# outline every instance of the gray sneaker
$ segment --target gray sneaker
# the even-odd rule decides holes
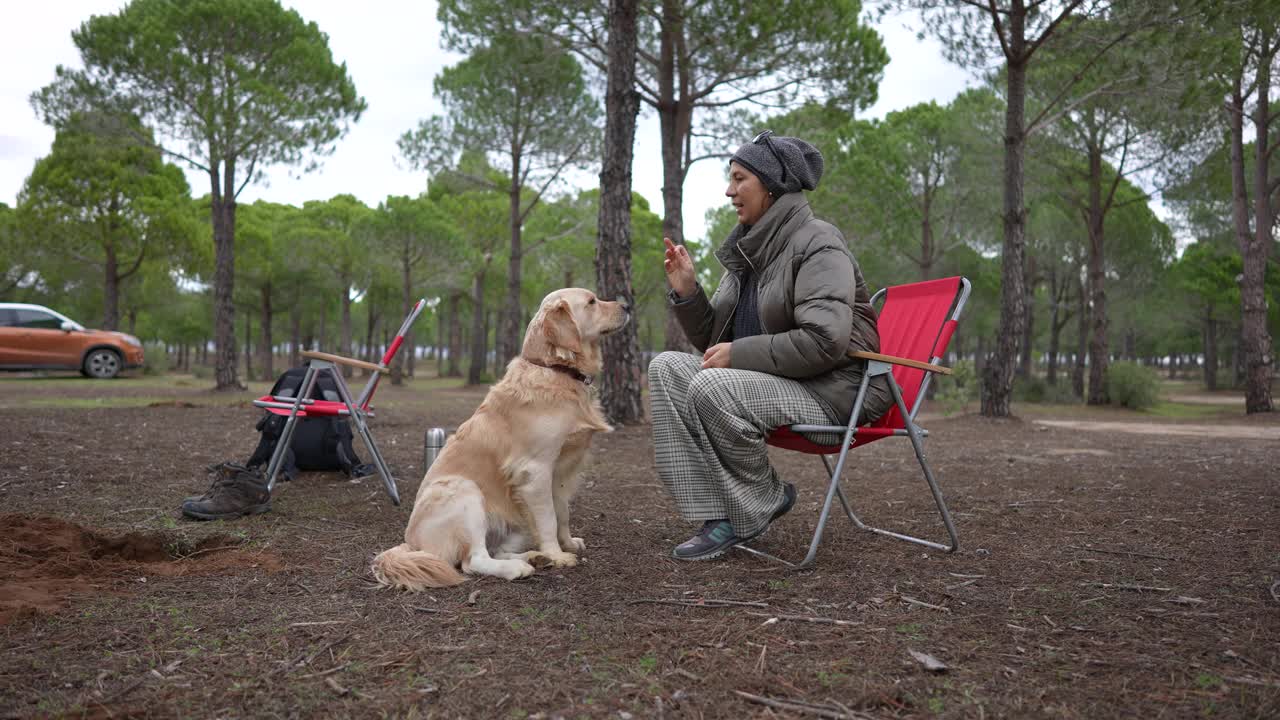
[[[706,560],[715,558],[724,554],[728,549],[742,540],[734,534],[731,524],[727,519],[706,521],[698,533],[693,537],[675,547],[671,555],[676,559],[690,561]]]
[[[270,494],[267,489],[267,481],[263,474],[233,463],[225,463],[217,467],[212,484],[204,496],[188,498],[181,505],[182,514],[192,518],[202,520],[216,520],[231,519],[245,515],[259,514],[270,510]]]

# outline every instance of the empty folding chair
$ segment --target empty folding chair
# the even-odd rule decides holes
[[[766,439],[770,445],[820,456],[830,479],[818,523],[805,558],[798,565],[743,544],[737,548],[800,570],[813,564],[834,499],[838,498],[845,512],[858,528],[952,553],[959,547],[953,521],[923,450],[923,438],[929,433],[914,422],[933,374],[950,374],[950,369],[937,365],[945,352],[972,287],[966,278],[955,277],[884,288],[872,296],[873,305],[882,300],[877,322],[881,353],[850,351],[850,356],[867,361],[867,368],[857,393],[850,421],[844,426],[796,425],[775,428]],[[945,544],[867,525],[855,514],[839,483],[849,451],[888,437],[909,438],[950,540]],[[887,374],[895,405],[876,421],[862,427],[856,424],[871,378]],[[809,438],[843,436],[843,444],[820,444]],[[833,468],[830,455],[838,456]]]
[[[254,401],[254,405],[277,415],[289,416],[268,466],[268,490],[273,489],[285,453],[290,444],[297,419],[307,417],[348,416],[355,427],[356,432],[364,441],[393,504],[399,505],[400,501],[395,481],[370,433],[366,419],[375,415],[368,406],[382,375],[390,371],[389,366],[400,348],[409,329],[425,307],[425,300],[420,299],[413,307],[378,364],[315,351],[302,351],[301,356],[308,359],[308,368],[296,397],[285,397],[266,395]],[[371,371],[370,377],[359,396],[353,397],[339,369],[339,364]],[[311,399],[318,375],[328,371],[337,386],[340,401]]]

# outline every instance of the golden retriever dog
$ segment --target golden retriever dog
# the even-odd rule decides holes
[[[602,369],[600,338],[623,327],[630,316],[626,303],[601,301],[589,289],[569,288],[549,293],[528,326],[521,354],[510,362],[503,378],[491,388],[481,405],[447,442],[420,485],[402,544],[380,553],[373,561],[372,573],[383,585],[414,590],[460,584],[466,573],[516,579],[533,574],[533,562],[560,567],[573,567],[586,544],[569,532],[569,504],[578,486],[578,473],[594,433],[612,431],[588,385],[591,377]]]

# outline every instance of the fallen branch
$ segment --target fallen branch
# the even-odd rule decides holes
[[[233,544],[201,549],[180,557],[177,559],[180,561],[184,561],[205,553],[234,549],[235,549],[241,546],[238,544]]]
[[[682,668],[676,668],[671,671],[672,673],[686,678],[694,682],[702,682],[702,677],[696,674]]]
[[[818,705],[790,699],[780,700],[754,695],[743,691],[735,690],[735,694],[750,702],[778,709],[814,715],[835,720],[866,720],[868,716],[853,713],[828,706]]]
[[[903,602],[910,604],[937,610],[950,613],[950,608],[943,606],[927,603],[905,595],[898,595]]]
[[[629,601],[627,605],[644,604],[655,604],[713,608],[718,607],[751,607],[768,608],[769,604],[761,602],[727,600],[711,599],[654,599],[638,599]]]
[[[348,620],[332,620],[330,621],[312,621],[291,623],[289,627],[320,626],[328,625],[345,624],[351,622]]]
[[[1020,501],[1008,504],[1008,507],[1014,508],[1039,504],[1054,504],[1063,503],[1062,499],[1051,500],[1043,499],[1032,499],[1030,500]]]
[[[1243,677],[1224,677],[1226,681],[1244,684],[1267,687],[1280,688],[1280,682],[1276,681],[1272,681]]]
[[[372,699],[371,696],[352,689],[346,688],[342,686],[330,676],[325,678],[325,683],[341,696],[352,695],[361,699],[368,700]]]
[[[289,669],[309,665],[315,658],[339,644],[345,641],[350,637],[350,633],[341,636],[327,643],[317,650],[308,656],[304,654],[288,666]]]
[[[852,621],[812,616],[788,615],[783,615],[767,613],[747,612],[748,615],[768,618],[766,624],[779,621],[790,621],[805,622],[819,624],[829,624],[843,626],[854,626],[863,625],[864,623],[860,621]]]
[[[1120,583],[1108,583],[1095,582],[1091,583],[1083,583],[1081,585],[1110,589],[1138,591],[1165,592],[1172,591],[1172,588]]]
[[[323,671],[299,676],[299,678],[321,677],[333,674],[341,671],[347,668],[351,663],[343,663],[345,664]]]
[[[1144,553],[1129,551],[1111,550],[1090,547],[1068,546],[1074,549],[1097,553],[1117,555],[1139,557],[1151,559],[1156,559],[1168,561],[1175,561],[1179,559],[1177,558],[1166,556]]]

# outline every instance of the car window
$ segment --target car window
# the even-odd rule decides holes
[[[62,321],[58,318],[48,313],[29,309],[17,309],[15,326],[27,328],[52,329],[60,329]]]
[[[0,327],[16,326],[16,311],[8,308],[0,308]]]

